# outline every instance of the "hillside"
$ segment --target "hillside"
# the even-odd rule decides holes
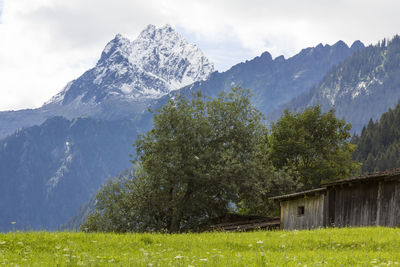
[[[308,106],[319,105],[326,111],[332,108],[336,109],[336,115],[341,118],[344,117],[348,122],[352,123],[354,132],[360,132],[363,126],[367,124],[370,119],[377,120],[381,114],[387,111],[389,107],[394,107],[400,98],[400,36],[396,36],[388,41],[385,40],[376,45],[372,45],[350,56],[337,66],[331,69],[324,77],[319,85],[312,88],[307,92],[297,97],[293,100],[286,104],[269,116],[272,120],[278,118],[284,109],[288,108],[292,110],[301,110]]]
[[[53,230],[73,216],[78,211],[79,207],[91,197],[108,177],[117,175],[120,171],[130,166],[129,154],[135,152],[131,146],[137,135],[136,127],[130,120],[118,121],[108,121],[85,118],[70,120],[60,117],[54,117],[43,124],[22,130],[0,141],[0,208],[1,212],[0,221],[0,231],[8,231],[13,228],[26,230],[43,229]],[[11,225],[12,220],[17,224]]]
[[[370,120],[368,124],[363,128],[360,135],[354,136],[352,142],[357,144],[357,149],[354,153],[353,157],[354,159],[363,163],[362,168],[362,172],[369,172],[382,171],[388,169],[400,167],[400,102],[392,109],[390,109],[380,117],[379,121]]]

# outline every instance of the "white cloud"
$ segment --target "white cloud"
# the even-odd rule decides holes
[[[149,0],[143,1],[109,0],[0,0],[0,89],[0,110],[16,109],[39,106],[60,90],[70,80],[74,79],[94,65],[106,43],[113,38],[116,33],[122,33],[133,40],[147,24],[161,25],[168,23],[175,26],[190,42],[198,44],[208,57],[215,62],[217,69],[224,70],[234,64],[256,56],[267,50],[274,56],[284,55],[291,56],[302,48],[322,43],[334,43],[340,39],[350,43],[357,39],[367,43],[374,43],[385,37],[390,37],[397,33],[400,18],[397,14],[400,7],[400,2],[396,0],[375,1],[371,0],[318,0],[284,0],[278,1],[256,0],[212,0]]]
[[[3,4],[3,0],[0,0],[0,23],[2,23],[2,14]]]

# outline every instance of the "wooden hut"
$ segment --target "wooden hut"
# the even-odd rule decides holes
[[[333,226],[339,227],[356,226],[383,226],[400,227],[400,169],[393,169],[391,170],[364,175],[322,184],[322,188],[270,198],[281,202],[281,212],[280,227],[283,229],[308,229]]]

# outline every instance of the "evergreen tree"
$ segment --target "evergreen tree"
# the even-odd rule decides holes
[[[353,136],[352,143],[357,144],[357,148],[353,155],[353,159],[362,162],[362,172],[367,172],[382,171],[387,169],[400,167],[399,155],[400,141],[400,103],[394,109],[390,109],[382,115],[379,121],[375,123],[371,119],[368,124],[362,131],[360,136]]]

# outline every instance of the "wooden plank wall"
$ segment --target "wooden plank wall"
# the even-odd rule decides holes
[[[300,198],[281,202],[281,228],[289,230],[298,229],[310,229],[324,227],[324,194],[314,196]],[[304,215],[298,215],[298,207],[304,206]]]
[[[379,220],[377,221],[377,225],[395,227],[400,227],[400,183],[394,181],[389,182],[382,182],[381,184],[382,188],[382,192],[380,202],[381,202],[380,207]]]
[[[335,199],[334,203],[329,203],[329,205],[334,204],[334,226],[340,227],[355,226],[363,226],[376,225],[377,211],[378,183],[372,183],[364,184],[358,183],[357,185],[351,186],[346,185],[330,189],[330,190],[335,190]]]
[[[352,185],[345,185],[332,188],[329,189],[328,195],[332,195],[334,191],[334,211],[333,226],[341,227],[354,226],[377,226],[375,225],[395,227],[396,226],[400,227],[400,183],[396,181],[375,181],[377,182],[359,183]],[[332,210],[332,203],[329,203],[329,209]]]
[[[332,186],[327,189],[327,193],[308,197],[302,197],[281,202],[281,228],[289,230],[298,229],[309,229],[330,226],[336,227],[367,226],[379,226],[400,227],[400,180],[395,180],[389,181],[382,180],[370,182],[347,184]],[[298,215],[298,206],[304,206],[304,215]]]

